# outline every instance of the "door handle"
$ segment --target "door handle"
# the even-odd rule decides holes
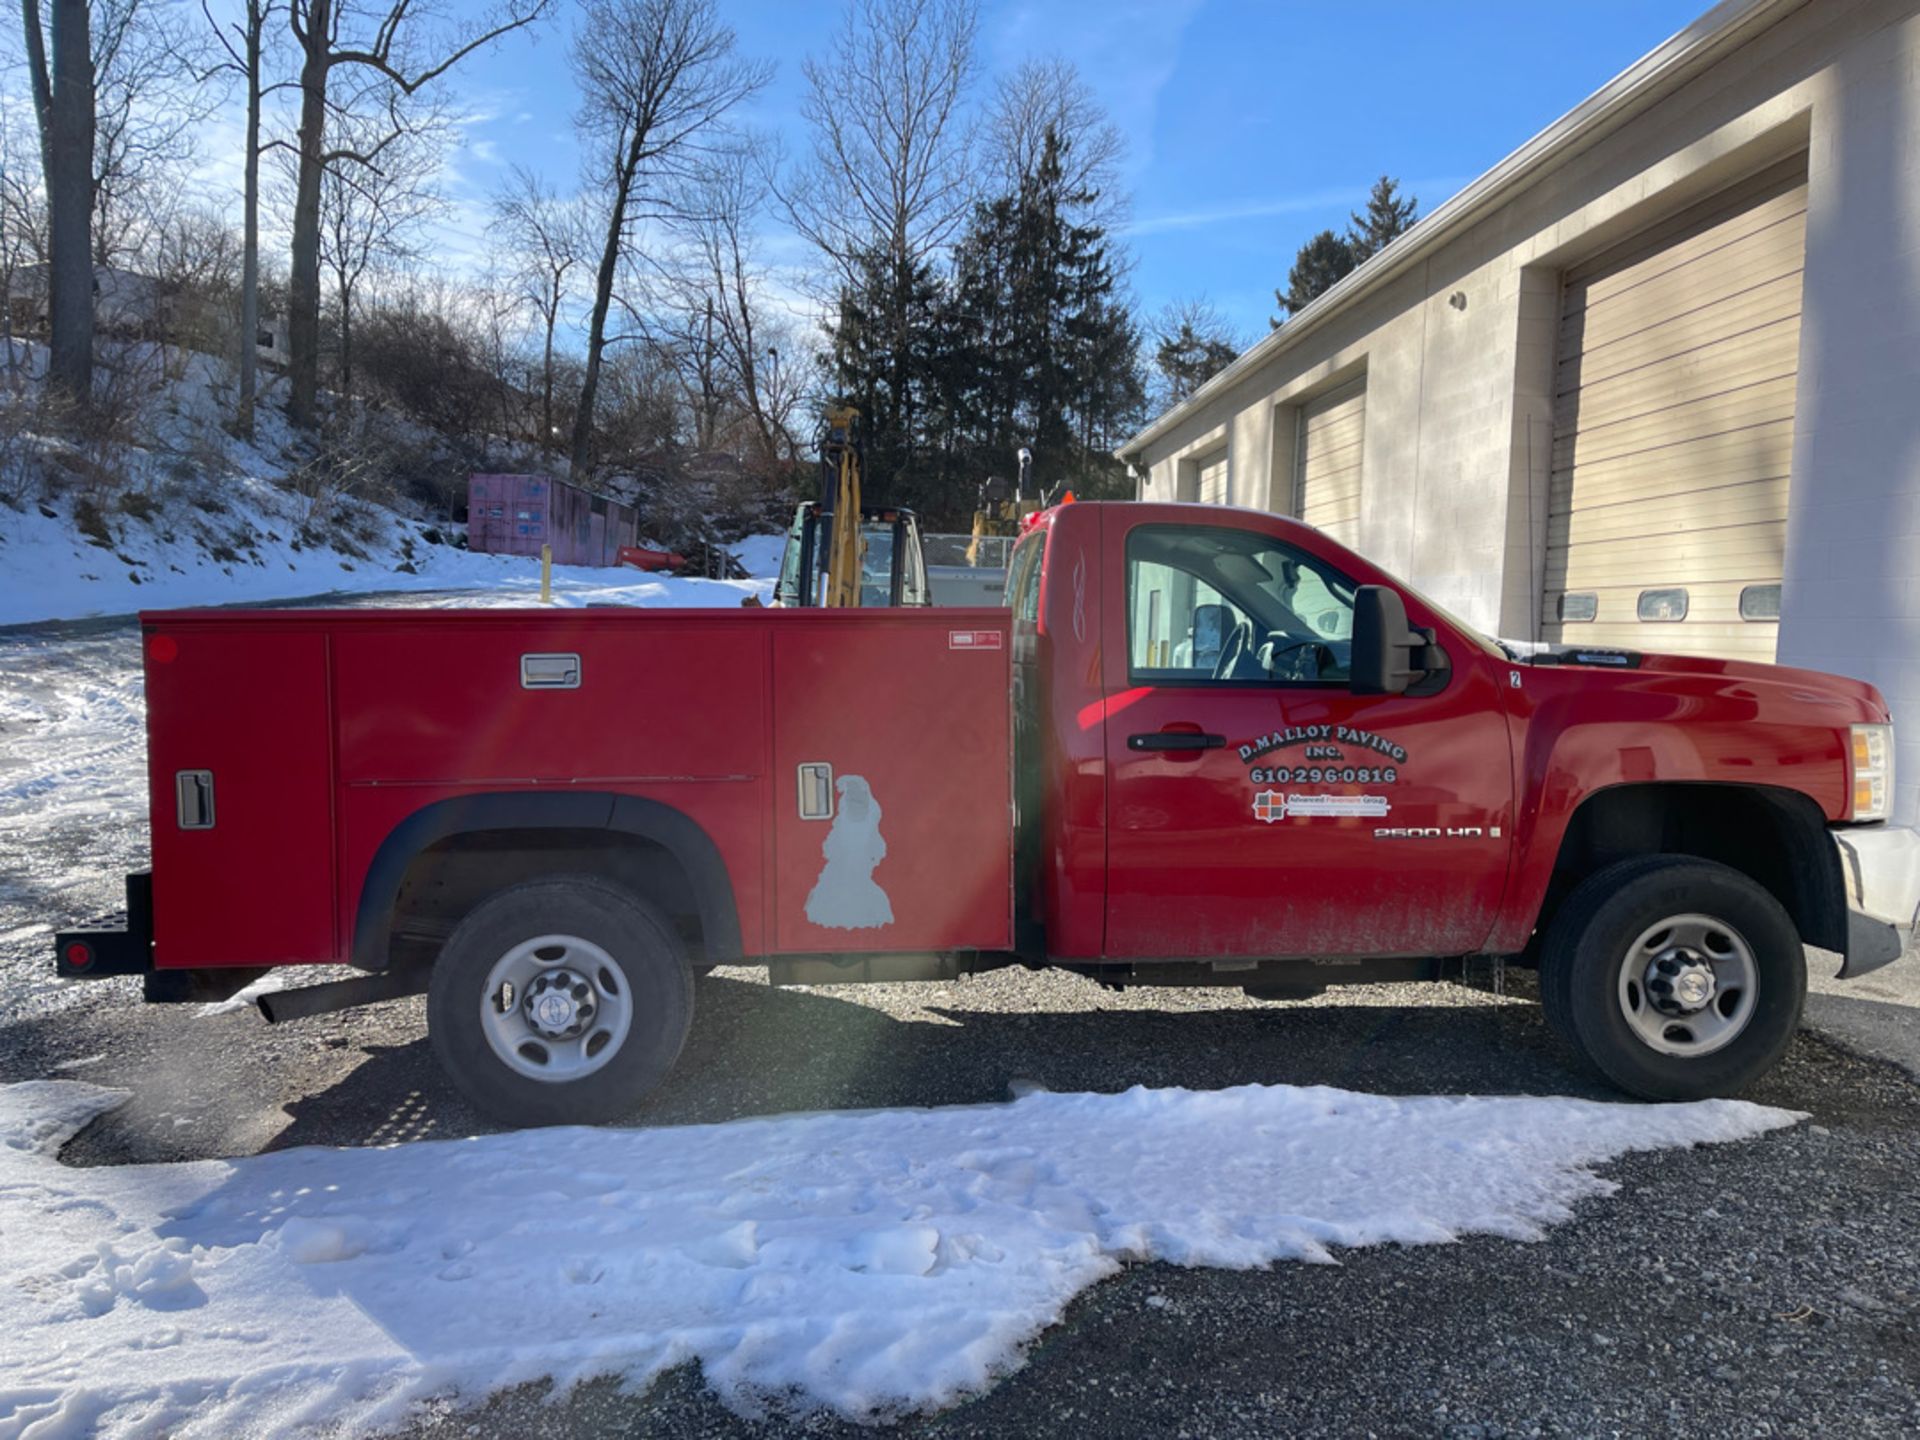
[[[1225,747],[1225,737],[1217,734],[1188,731],[1164,731],[1154,733],[1136,734],[1129,737],[1128,746],[1132,751],[1198,751]]]

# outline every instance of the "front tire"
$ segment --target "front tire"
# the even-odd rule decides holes
[[[1651,1100],[1689,1100],[1738,1093],[1777,1063],[1798,1029],[1806,991],[1805,949],[1790,917],[1776,899],[1748,876],[1725,865],[1689,857],[1653,856],[1623,861],[1595,873],[1572,892],[1549,928],[1542,956],[1541,990],[1548,1021],[1604,1078],[1632,1095]]]
[[[510,887],[476,906],[456,927],[435,964],[428,995],[429,1038],[437,1057],[457,1088],[490,1119],[514,1126],[602,1123],[626,1114],[665,1077],[680,1053],[690,1027],[693,1004],[692,972],[684,947],[665,916],[624,889],[592,876],[560,876],[533,880]]]

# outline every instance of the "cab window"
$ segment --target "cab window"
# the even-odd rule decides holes
[[[1130,679],[1136,683],[1345,684],[1349,673],[1355,583],[1324,563],[1279,540],[1244,530],[1195,526],[1137,526],[1127,541],[1127,590]]]

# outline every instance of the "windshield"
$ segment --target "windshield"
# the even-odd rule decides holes
[[[888,606],[892,599],[892,568],[894,544],[894,527],[891,522],[863,524],[862,529],[863,542],[861,561],[861,605],[867,607]]]

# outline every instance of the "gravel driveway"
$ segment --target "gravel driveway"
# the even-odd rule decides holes
[[[1289,1263],[1251,1273],[1141,1265],[1090,1291],[999,1387],[973,1403],[899,1425],[903,1434],[1299,1435],[1915,1434],[1920,1420],[1920,1093],[1903,1073],[1804,1037],[1753,1099],[1811,1112],[1811,1122],[1757,1142],[1627,1158],[1606,1169],[1622,1190],[1534,1244],[1475,1238],[1452,1246],[1357,1251],[1330,1268]],[[1608,1093],[1571,1075],[1530,1001],[1442,985],[1387,987],[1301,1004],[1257,1004],[1229,992],[1135,990],[1118,996],[1066,974],[1008,971],[947,986],[774,991],[744,969],[703,978],[693,1039],[677,1075],[634,1121],[665,1125],[784,1110],[992,1101],[1020,1083],[1077,1089],[1285,1082],[1397,1092]],[[192,1158],[309,1144],[382,1144],[486,1129],[441,1079],[425,1044],[418,1000],[269,1029],[250,1010],[214,1015],[122,1003],[102,985],[81,1005],[0,1029],[0,1080],[63,1073],[136,1093],[67,1148],[75,1165]],[[592,1384],[554,1405],[539,1386],[415,1425],[419,1437],[862,1433],[832,1419],[743,1421],[681,1371],[644,1398]]]

